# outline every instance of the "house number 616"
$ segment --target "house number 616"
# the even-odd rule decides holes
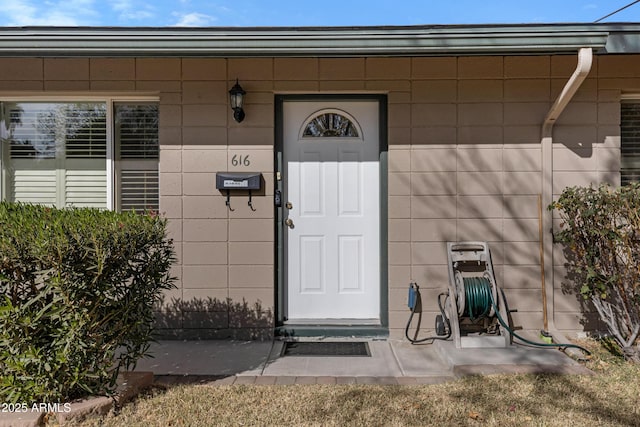
[[[252,163],[250,163],[249,155],[236,155],[238,154],[232,156],[231,162],[232,166],[236,167],[239,166],[248,166]]]

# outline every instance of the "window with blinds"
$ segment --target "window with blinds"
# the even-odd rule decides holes
[[[0,106],[2,113],[0,120],[2,149],[3,195],[8,200],[51,205],[59,207],[73,206],[107,208],[107,175],[106,171],[107,137],[106,103],[34,102],[2,102]]]
[[[132,103],[115,103],[114,108],[114,137],[116,145],[118,165],[119,209],[124,211],[129,210],[159,210],[159,204],[158,161],[159,157],[158,127],[158,104]]]
[[[114,208],[120,210],[159,210],[158,160],[159,156],[158,123],[159,118],[157,102],[120,102],[116,99],[80,102],[65,102],[32,100],[17,102],[11,99],[0,101],[0,197],[6,200],[49,205],[59,207],[75,206],[79,207]]]
[[[621,184],[626,185],[632,182],[640,182],[640,101],[630,101],[621,103]]]

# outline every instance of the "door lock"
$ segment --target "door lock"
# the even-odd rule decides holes
[[[293,220],[291,218],[287,218],[285,221],[285,224],[291,229],[295,228]]]
[[[292,203],[288,201],[287,203],[286,201],[285,207],[290,210],[294,207],[293,206]]]

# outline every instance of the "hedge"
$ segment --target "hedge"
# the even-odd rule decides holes
[[[154,319],[153,306],[165,290],[175,286],[169,272],[175,257],[172,241],[166,237],[166,221],[155,214],[118,213],[110,211],[82,208],[57,209],[27,204],[0,202],[0,402],[61,402],[87,395],[108,395],[113,394],[119,370],[132,368],[141,357],[148,355]]]

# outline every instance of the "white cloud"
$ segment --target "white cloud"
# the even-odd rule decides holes
[[[178,22],[173,26],[184,27],[198,27],[211,25],[217,18],[208,15],[196,12],[189,13],[185,14],[175,12],[172,14],[178,18]]]
[[[109,3],[113,11],[118,14],[118,19],[122,21],[138,21],[151,19],[155,17],[155,12],[153,6],[143,2],[134,0],[110,0]]]
[[[34,19],[37,9],[27,2],[22,0],[16,0],[3,4],[0,8],[0,12],[7,17],[7,25],[11,26],[34,25],[30,23]]]
[[[11,26],[71,26],[90,25],[93,18],[97,15],[94,7],[93,0],[74,0],[52,1],[43,2],[28,0],[10,0],[12,1],[0,3],[0,16],[4,16],[4,25]]]
[[[0,0],[0,25],[7,26],[81,26],[106,25],[171,25],[167,20],[175,22],[174,26],[186,27],[205,26],[212,26],[218,19],[215,14],[207,14],[199,11],[163,12],[164,2],[155,3],[151,0]],[[171,0],[179,7],[188,7],[194,1],[190,0]]]
[[[134,11],[124,12],[119,15],[119,18],[122,20],[132,21],[141,20],[146,20],[154,17],[155,15],[153,12],[141,10]]]
[[[130,0],[112,0],[108,3],[110,3],[113,10],[118,11],[128,10],[128,9],[132,8],[132,5]]]

